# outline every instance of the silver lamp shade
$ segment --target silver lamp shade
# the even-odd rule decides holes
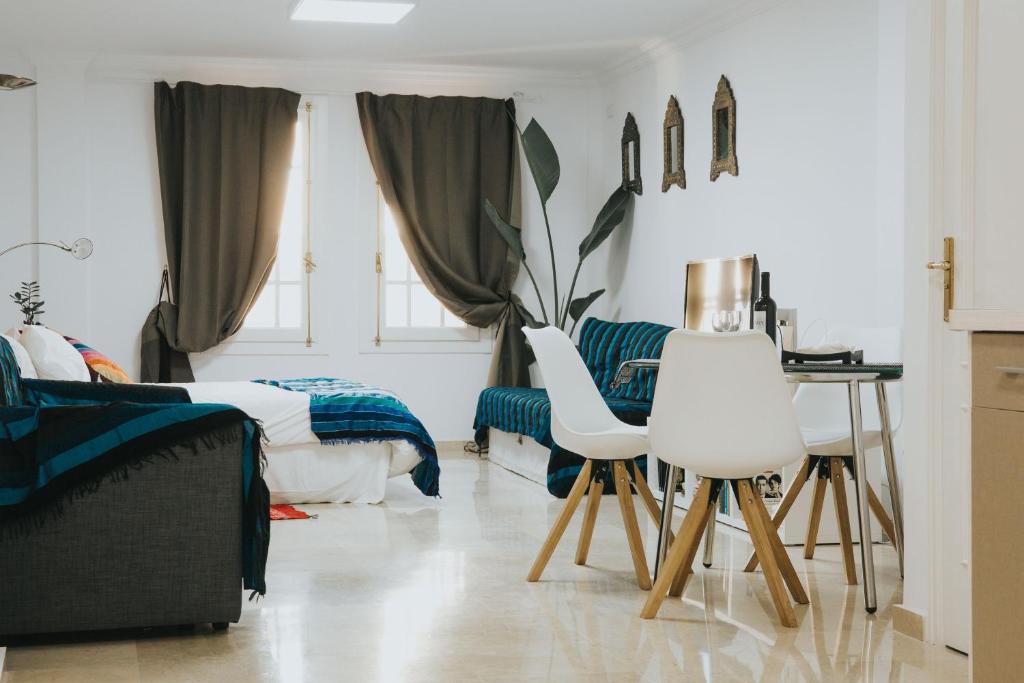
[[[8,91],[36,85],[36,81],[28,78],[5,74],[0,74],[0,91]]]

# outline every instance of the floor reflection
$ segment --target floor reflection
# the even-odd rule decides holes
[[[742,681],[967,681],[966,658],[893,634],[891,607],[902,599],[895,553],[888,546],[877,549],[879,611],[874,617],[863,612],[860,586],[846,586],[836,547],[822,546],[812,562],[791,551],[812,603],[797,609],[799,628],[781,628],[761,573],[741,573],[751,547],[744,535],[719,525],[713,567],[706,570],[698,565],[682,599],[667,599],[655,621],[637,617],[646,595],[637,588],[617,505],[602,504],[587,566],[572,563],[581,517],[577,515],[539,583],[528,584],[524,577],[562,503],[538,486],[472,455],[442,459],[442,499],[424,499],[405,477],[389,483],[386,503],[375,506],[314,506],[318,520],[274,523],[266,599],[245,605],[241,622],[224,634],[176,631],[93,642],[49,642],[11,648],[4,683],[31,681],[266,681],[443,682],[610,681],[617,683],[675,681],[727,682]],[[638,514],[650,560],[657,530],[646,514]]]

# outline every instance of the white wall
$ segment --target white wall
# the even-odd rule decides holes
[[[35,124],[36,98],[34,89],[28,89],[7,93],[0,103],[0,133],[3,137],[0,147],[0,251],[17,243],[33,239],[36,233],[35,172]],[[23,248],[0,257],[0,302],[3,302],[4,315],[0,316],[0,332],[20,321],[20,317],[7,296],[18,287],[20,282],[34,279],[36,271],[35,253],[31,248]],[[6,55],[0,52],[0,72],[32,77],[35,73],[30,64],[16,55]]]
[[[902,293],[902,187],[894,182],[902,179],[902,107],[899,59],[900,42],[879,29],[887,25],[876,2],[823,2],[793,0],[696,42],[661,49],[654,55],[625,66],[610,78],[605,91],[605,139],[619,135],[625,113],[632,110],[641,128],[645,193],[637,203],[631,231],[616,238],[609,273],[621,280],[612,309],[618,317],[679,324],[682,314],[686,260],[757,253],[762,269],[772,272],[772,295],[780,307],[797,308],[802,330],[816,319],[866,325],[900,325]],[[737,103],[737,145],[739,177],[723,174],[714,184],[709,179],[711,151],[711,107],[721,74],[729,77]],[[677,95],[685,121],[685,166],[688,188],[662,194],[662,123],[669,95]],[[610,148],[604,167],[609,178],[618,174],[618,151]]]
[[[371,271],[376,225],[375,189],[353,99],[358,90],[507,97],[517,90],[520,122],[536,115],[554,140],[562,161],[562,179],[549,208],[568,271],[574,263],[575,247],[589,226],[576,217],[595,214],[601,203],[588,207],[589,139],[593,131],[579,115],[593,88],[577,79],[494,71],[351,71],[311,64],[224,61],[100,59],[91,63],[72,60],[39,66],[39,86],[17,103],[9,93],[0,103],[0,123],[24,141],[17,157],[0,158],[0,179],[16,177],[22,165],[30,169],[25,178],[5,190],[17,196],[39,194],[38,233],[54,240],[90,236],[97,247],[90,260],[77,263],[58,252],[40,255],[41,282],[50,313],[43,320],[53,328],[87,341],[138,375],[138,330],[156,299],[164,256],[153,121],[153,82],[163,79],[279,86],[318,97],[320,173],[315,244],[316,347],[310,351],[298,343],[269,354],[270,346],[229,345],[192,357],[198,380],[242,380],[254,377],[344,376],[397,390],[438,440],[469,439],[477,395],[485,383],[490,356],[484,353],[390,353],[366,352],[373,330],[360,315],[360,307],[373,306],[375,286]],[[524,178],[524,227],[532,265],[543,287],[550,283],[540,210],[530,178]],[[4,264],[4,283],[29,278],[27,265]],[[17,225],[33,227],[34,200],[19,208]],[[13,307],[1,308],[3,329],[17,321]],[[520,287],[529,309],[538,310],[532,292]],[[38,156],[34,155],[34,126],[39,126]],[[34,97],[47,108],[34,117]],[[32,163],[38,163],[37,183],[30,183]]]

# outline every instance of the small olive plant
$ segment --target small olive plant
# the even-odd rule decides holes
[[[582,297],[573,299],[578,277],[584,260],[600,246],[622,222],[634,199],[633,193],[621,187],[613,192],[599,213],[589,233],[579,245],[577,262],[568,293],[560,299],[554,244],[548,214],[548,202],[558,183],[560,176],[560,165],[557,153],[548,135],[534,118],[523,131],[516,127],[541,203],[548,240],[553,287],[550,311],[546,306],[535,277],[527,262],[520,228],[512,225],[500,215],[489,199],[485,199],[485,211],[497,230],[524,267],[536,293],[544,323],[565,330],[568,320],[572,319],[571,335],[585,312],[606,290],[602,288]]]
[[[35,281],[30,282],[22,282],[19,290],[11,294],[10,297],[20,309],[23,316],[23,325],[33,325],[38,323],[38,317],[45,312],[43,309],[45,302],[39,298],[40,291],[38,283]]]

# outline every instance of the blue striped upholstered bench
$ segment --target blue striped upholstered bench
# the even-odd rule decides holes
[[[548,451],[546,479],[548,490],[555,496],[566,497],[583,463],[581,456],[561,449],[553,443],[550,431],[550,403],[545,390],[540,388],[493,387],[484,390],[479,397],[474,426],[476,443],[481,446],[491,440],[492,458],[497,460],[495,450],[500,447],[506,455],[498,462],[511,470],[533,479],[541,478],[527,462],[542,456],[541,449]],[[641,322],[614,323],[589,317],[581,327],[578,348],[598,388],[613,412],[621,419],[631,424],[644,425],[650,412],[655,380],[654,374],[641,370],[633,381],[613,389],[611,385],[620,364],[625,360],[660,357],[665,338],[673,328],[655,323]],[[509,447],[522,453],[508,456]]]

